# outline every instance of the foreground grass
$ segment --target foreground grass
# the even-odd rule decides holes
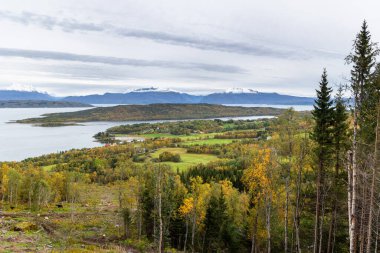
[[[101,185],[92,184],[85,186],[89,189],[81,192],[81,202],[75,204],[63,203],[64,208],[58,208],[55,206],[47,206],[40,210],[31,212],[26,206],[19,206],[17,209],[13,210],[6,206],[2,206],[3,211],[0,217],[0,252],[105,252],[153,252],[151,245],[144,240],[137,242],[123,239],[123,223],[122,218],[119,212],[118,199],[118,187],[114,185],[105,186]],[[22,231],[14,231],[15,225],[21,222],[28,222],[37,225],[34,229]]]

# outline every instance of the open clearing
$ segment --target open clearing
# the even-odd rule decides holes
[[[179,138],[183,140],[193,140],[200,139],[213,138],[216,133],[207,133],[184,135],[177,135],[166,133],[154,133],[152,134],[142,134],[141,136],[145,137],[146,138]]]
[[[185,148],[163,148],[151,154],[153,158],[158,158],[160,154],[166,151],[176,154],[179,154],[181,157],[181,162],[177,163],[173,162],[162,162],[162,164],[166,164],[170,165],[173,169],[177,169],[177,167],[179,171],[182,171],[187,169],[191,166],[193,166],[199,164],[205,164],[209,162],[218,160],[219,159],[217,156],[206,154],[195,154],[187,153]]]
[[[231,139],[206,139],[202,140],[198,140],[188,141],[184,142],[184,145],[190,145],[188,146],[195,145],[209,145],[224,144],[228,144],[233,142],[235,140]]]

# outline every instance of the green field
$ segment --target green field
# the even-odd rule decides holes
[[[171,166],[174,170],[178,168],[180,172],[181,171],[185,170],[192,166],[199,164],[205,164],[209,162],[218,160],[217,156],[205,154],[195,154],[187,153],[185,148],[163,148],[151,154],[153,158],[158,158],[160,154],[166,151],[177,154],[180,154],[181,158],[181,162],[177,163],[173,162],[163,162],[163,164],[167,164]]]
[[[228,144],[233,142],[235,140],[231,139],[203,139],[199,140],[188,141],[184,142],[184,145],[190,145],[188,146],[195,145],[207,145],[224,144]]]
[[[55,164],[51,165],[45,166],[42,167],[44,171],[50,171],[54,169],[57,165]]]
[[[167,133],[155,133],[151,134],[146,134],[138,135],[147,138],[180,138],[185,141],[189,140],[193,140],[205,138],[213,138],[215,134],[215,133],[200,134],[182,135],[175,135]]]

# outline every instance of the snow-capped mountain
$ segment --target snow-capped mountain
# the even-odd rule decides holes
[[[230,88],[232,89],[228,89],[223,93],[231,93],[236,94],[249,93],[254,94],[258,93],[258,91],[248,88]]]
[[[172,89],[166,88],[150,87],[146,88],[141,88],[129,90],[125,93],[136,93],[153,92],[170,92],[183,93]]]
[[[68,97],[64,98],[65,101],[82,102],[86,101],[86,103],[93,104],[141,104],[164,103],[197,103],[200,101],[200,97],[168,89],[162,89],[151,87],[147,88],[143,88],[131,90],[125,93],[106,93],[102,95],[73,96]]]

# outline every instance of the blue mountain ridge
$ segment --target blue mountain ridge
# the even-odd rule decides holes
[[[310,105],[314,103],[314,98],[310,97],[303,97],[279,94],[277,93],[251,92],[242,92],[238,93],[234,92],[225,92],[213,93],[206,95],[195,95],[168,90],[161,91],[153,89],[140,89],[140,90],[123,93],[109,93],[80,96],[70,96],[61,98],[52,96],[46,93],[42,93],[35,91],[26,91],[0,90],[0,100],[39,100],[62,101],[77,102],[89,104],[143,104],[166,103],[177,103],[186,104],[197,103],[220,104],[256,104],[289,105]]]

